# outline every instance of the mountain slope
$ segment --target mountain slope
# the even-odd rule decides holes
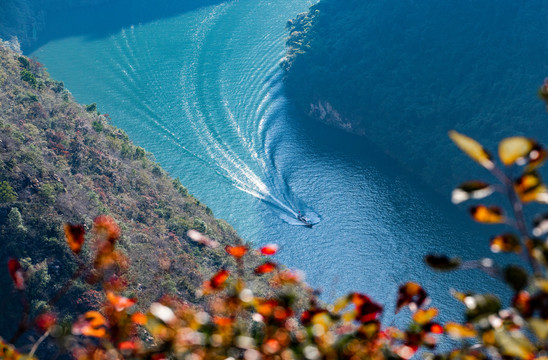
[[[50,79],[41,65],[12,51],[0,42],[0,263],[6,264],[8,257],[18,257],[28,267],[36,270],[28,283],[33,310],[39,309],[47,298],[59,288],[75,269],[75,261],[64,239],[63,226],[65,222],[84,224],[89,229],[96,215],[107,214],[113,217],[122,228],[121,248],[131,260],[131,265],[125,277],[138,296],[141,304],[145,306],[163,294],[173,294],[196,303],[195,292],[211,273],[228,262],[222,246],[217,249],[206,249],[191,241],[186,234],[189,229],[196,229],[223,244],[241,243],[235,231],[223,221],[215,219],[210,209],[188,194],[178,180],[171,180],[143,149],[132,144],[125,133],[109,124],[108,115],[99,115],[94,104],[83,106],[76,103],[60,82]],[[80,282],[59,306],[63,308],[82,312],[98,304],[93,287]],[[0,271],[0,284],[4,294],[4,308],[19,309],[19,298],[13,291],[7,271]],[[0,337],[14,329],[17,311],[0,313],[0,320]],[[90,245],[85,245],[84,256],[90,256]]]
[[[524,3],[507,0],[499,1],[437,1],[321,0],[306,13],[289,22],[288,54],[283,66],[286,70],[286,88],[289,96],[300,112],[363,136],[435,187],[447,192],[461,173],[469,170],[456,159],[457,151],[447,138],[447,131],[454,128],[486,142],[487,147],[493,147],[502,137],[519,134],[538,136],[536,129],[546,126],[541,103],[535,99],[535,93],[548,72],[545,61],[548,54],[548,45],[543,35],[547,25],[548,3],[537,0]],[[449,169],[447,174],[440,174],[441,169]],[[440,178],[448,181],[440,184]]]

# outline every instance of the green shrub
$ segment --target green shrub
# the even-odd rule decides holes
[[[55,201],[56,195],[56,190],[54,185],[50,183],[45,183],[40,187],[39,194],[45,199],[49,202],[51,202]]]
[[[30,70],[30,64],[29,60],[25,57],[24,56],[20,56],[19,55],[18,60],[23,68],[27,70]]]
[[[21,80],[22,80],[28,83],[33,87],[36,87],[37,83],[37,80],[34,74],[29,71],[29,70],[24,69],[20,71]]]
[[[0,184],[0,204],[8,204],[14,202],[17,198],[17,194],[7,181],[1,181]]]
[[[85,105],[85,110],[88,112],[92,113],[97,111],[97,104],[95,103],[91,103],[93,104]]]
[[[102,122],[98,120],[94,120],[92,123],[92,125],[93,129],[97,132],[102,132],[104,128],[104,126]]]

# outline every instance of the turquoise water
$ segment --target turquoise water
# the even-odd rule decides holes
[[[310,285],[323,289],[324,298],[328,300],[349,291],[363,291],[386,305],[385,321],[399,321],[392,314],[398,284],[411,280],[421,282],[433,296],[434,304],[443,308],[448,317],[454,317],[463,309],[448,295],[448,289],[503,291],[500,284],[477,271],[443,274],[432,273],[422,264],[422,257],[429,252],[443,252],[473,259],[488,255],[486,231],[472,223],[463,211],[419,184],[364,140],[295,116],[285,98],[279,62],[284,55],[285,22],[308,7],[306,0],[235,0],[193,10],[173,17],[126,26],[108,35],[67,37],[47,42],[32,53],[48,68],[53,77],[62,80],[78,101],[84,103],[98,102],[100,112],[110,114],[114,124],[124,129],[135,142],[150,152],[172,176],[179,177],[192,193],[211,208],[217,217],[225,219],[236,228],[243,238],[257,245],[274,242],[282,246],[278,259],[292,268],[305,270]],[[299,210],[318,223],[311,229],[301,226],[294,219]]]

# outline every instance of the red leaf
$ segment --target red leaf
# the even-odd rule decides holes
[[[35,322],[37,328],[43,332],[45,332],[49,330],[56,324],[57,320],[56,316],[54,314],[50,313],[45,313],[38,316]]]
[[[364,323],[376,320],[378,316],[383,310],[382,306],[378,304],[373,302],[369,297],[363,294],[358,293],[354,293],[350,295],[351,299],[355,306],[356,310],[356,320]]]
[[[419,284],[412,282],[408,282],[400,287],[398,297],[396,309],[396,314],[403,306],[409,306],[412,311],[414,311],[422,306],[428,299],[427,293]]]
[[[277,266],[275,263],[271,262],[267,262],[259,266],[255,269],[255,273],[258,274],[262,274],[269,273],[275,270]]]
[[[442,326],[436,323],[431,323],[426,327],[428,328],[427,331],[428,331],[435,334],[443,334],[444,330]]]
[[[274,244],[268,244],[260,249],[261,254],[269,256],[272,255],[276,254],[278,250],[278,245]]]
[[[14,258],[12,258],[8,260],[8,267],[9,273],[14,283],[15,288],[19,290],[23,290],[25,288],[24,279],[24,273],[18,260]]]
[[[203,286],[204,290],[206,293],[212,290],[217,290],[221,289],[228,278],[230,273],[228,270],[222,269],[217,273],[209,280],[205,282]]]
[[[133,341],[123,341],[118,344],[118,347],[121,351],[126,352],[131,352],[137,349],[137,344]]]

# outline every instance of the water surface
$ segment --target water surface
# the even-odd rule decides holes
[[[486,232],[470,222],[463,212],[419,184],[361,138],[346,134],[294,115],[285,97],[279,62],[284,55],[285,22],[311,5],[305,0],[234,0],[190,11],[180,15],[143,24],[136,23],[102,37],[77,36],[49,42],[33,52],[55,78],[63,80],[78,101],[84,103],[98,102],[101,112],[110,114],[114,124],[125,130],[134,142],[151,152],[171,176],[178,177],[193,194],[236,228],[243,238],[257,245],[275,242],[282,247],[277,259],[293,268],[305,270],[309,284],[323,289],[326,300],[350,291],[363,291],[387,306],[386,322],[396,320],[391,314],[398,284],[411,280],[421,282],[434,296],[434,302],[452,318],[462,310],[448,294],[448,288],[492,290],[502,286],[476,270],[454,274],[434,274],[421,263],[424,254],[433,251],[460,255],[468,260],[488,255]],[[299,210],[320,221],[311,229],[296,225],[295,216]]]

